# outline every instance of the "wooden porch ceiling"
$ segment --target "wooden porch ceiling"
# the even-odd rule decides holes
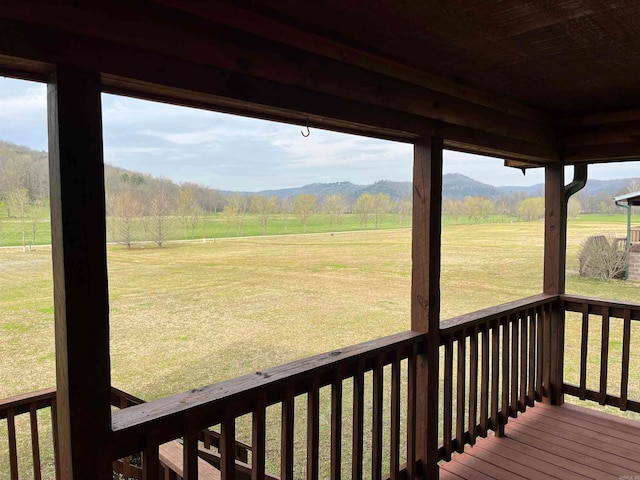
[[[442,464],[440,470],[440,480],[525,479],[619,480],[625,478],[637,478],[640,474],[640,423],[580,407],[570,405],[556,406],[537,404],[534,408],[530,408],[516,419],[511,419],[505,428],[506,436],[501,438],[491,437],[479,439],[476,445],[465,449],[465,453],[454,456],[451,462]]]
[[[0,12],[0,67],[5,73],[42,79],[58,62],[101,72],[104,90],[200,107],[410,142],[427,135],[442,136],[447,148],[497,156],[530,165],[637,159],[640,146],[640,8],[636,2],[602,2],[595,0],[532,1],[528,0],[474,2],[469,0],[423,1],[372,0],[368,1],[317,0],[312,2],[252,0],[222,1],[135,0],[102,0],[80,3],[70,0],[8,0]]]
[[[521,0],[476,2],[465,0],[430,1],[413,1],[379,0],[368,2],[325,0],[312,2],[254,0],[241,2],[259,9],[262,14],[313,32],[354,48],[358,48],[469,87],[559,115],[640,107],[639,85],[640,71],[640,5],[636,2],[603,2],[599,0],[563,0],[555,2]],[[177,6],[180,2],[162,0]]]

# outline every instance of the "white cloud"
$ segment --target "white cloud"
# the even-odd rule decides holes
[[[408,165],[412,160],[412,146],[394,142],[376,140],[357,136],[340,134],[316,129],[312,129],[309,137],[303,137],[297,130],[284,132],[271,140],[274,145],[287,153],[287,159],[283,162],[288,166],[298,168],[331,167],[350,167],[371,168],[382,165],[393,167],[397,161]]]
[[[395,180],[411,180],[413,154],[411,145],[342,134],[311,128],[309,138],[301,135],[302,126],[271,122],[105,94],[102,97],[105,150],[105,160],[111,164],[183,181],[192,181],[226,189],[258,190],[296,186],[317,182],[334,182],[346,180],[362,184],[382,179]],[[0,138],[41,150],[47,148],[46,105],[46,86],[37,83],[0,78]],[[445,152],[444,173],[457,172],[492,185],[529,185],[545,181],[543,169],[529,170],[524,177],[520,170],[504,167],[502,160],[453,152]],[[640,177],[640,162],[590,166],[589,177],[603,179]],[[568,182],[572,174],[568,171]]]
[[[0,78],[0,139],[24,145],[37,150],[45,150],[47,146],[47,109],[46,86],[38,83],[6,78]]]

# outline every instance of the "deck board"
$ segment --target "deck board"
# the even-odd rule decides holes
[[[450,462],[441,464],[440,475],[441,480],[521,478],[536,480],[552,479],[589,480],[618,480],[622,478],[640,477],[640,423],[573,405],[553,406],[537,404],[515,419],[511,419],[505,430],[506,436],[500,438],[492,436],[478,439],[475,446],[465,448],[465,452],[454,456]]]

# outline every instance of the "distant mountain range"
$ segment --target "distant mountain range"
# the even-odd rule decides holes
[[[383,193],[388,195],[393,199],[402,199],[411,196],[412,182],[397,182],[382,180],[369,185],[357,185],[347,181],[332,183],[316,183],[294,188],[261,191],[256,193],[264,195],[274,195],[280,198],[295,196],[302,193],[318,195],[320,198],[330,194],[341,194],[350,199],[356,199],[363,193]],[[544,184],[538,184],[530,186],[505,186],[497,187],[480,182],[457,172],[443,175],[443,198],[458,198],[462,199],[468,196],[480,196],[494,198],[511,194],[521,194],[525,196],[542,196],[544,192]],[[604,193],[612,197],[619,194],[625,190],[631,179],[600,180],[590,179],[582,193],[588,196]],[[244,195],[252,195],[256,192],[240,192]]]
[[[323,197],[330,194],[343,194],[346,198],[354,200],[366,192],[374,194],[381,193],[389,195],[394,201],[411,197],[412,185],[410,181],[404,182],[381,180],[369,185],[358,185],[348,181],[332,183],[316,183],[294,188],[260,191],[259,194],[284,198],[304,193]],[[527,196],[542,196],[544,191],[544,184],[528,186],[507,186],[497,187],[480,182],[460,173],[450,173],[443,176],[443,198],[464,198],[468,196],[481,196],[495,198],[505,195],[516,194]],[[3,178],[9,178],[5,170],[14,161],[22,162],[30,168],[29,178],[46,178],[48,174],[47,152],[34,151],[29,148],[0,140],[0,197],[2,193]],[[636,185],[640,185],[640,178],[628,179],[602,180],[590,179],[581,194],[585,196],[607,196],[612,197],[626,192],[631,181],[635,180]],[[106,165],[105,172],[107,179],[116,179],[126,175],[134,175],[144,179],[145,183],[152,184],[161,180],[148,174],[141,173]],[[220,194],[220,190],[212,187],[189,184],[198,189],[205,197],[208,192]],[[165,186],[176,191],[180,186],[174,181],[163,179]],[[239,192],[247,197],[257,192]],[[228,194],[235,193],[227,191],[221,193]]]

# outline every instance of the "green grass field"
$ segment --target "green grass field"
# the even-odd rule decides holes
[[[160,249],[147,244],[130,249],[117,245],[108,247],[111,312],[112,375],[114,384],[137,395],[151,399],[287,361],[408,329],[409,323],[410,253],[411,230],[406,229],[229,239],[203,242],[171,243]],[[541,290],[543,243],[543,222],[521,222],[508,224],[451,225],[443,228],[442,291],[442,319],[537,293]],[[3,333],[0,397],[53,385],[54,379],[52,283],[49,247],[39,247],[30,252],[10,248],[0,249],[0,329]],[[569,223],[568,260],[568,292],[638,302],[638,285],[631,282],[605,282],[577,277],[577,253],[581,240],[592,233],[621,231],[621,224],[583,221]],[[242,351],[241,362],[234,354]]]
[[[241,226],[229,223],[223,214],[210,213],[201,215],[193,230],[181,224],[177,217],[169,217],[167,221],[167,241],[180,240],[226,238],[246,236],[263,236],[259,215],[247,214]],[[47,245],[51,243],[50,223],[47,211],[41,208],[30,211],[27,219],[23,222],[17,218],[8,218],[4,210],[0,208],[0,246],[23,246],[23,229],[25,245]],[[357,214],[344,214],[339,223],[331,223],[330,216],[323,214],[315,214],[310,217],[306,229],[306,233],[315,233],[394,229],[410,227],[410,216],[389,213],[384,215],[377,229],[371,216],[366,225]],[[294,214],[286,216],[277,213],[267,220],[266,235],[281,235],[305,233],[305,229],[300,217]],[[481,224],[493,224],[520,223],[516,217],[497,215],[491,215],[477,221],[467,216],[443,216],[443,226],[467,226]],[[590,224],[594,222],[616,226],[623,234],[627,217],[623,214],[591,214],[581,216],[571,222],[575,224]],[[134,243],[152,242],[149,219],[138,218],[133,221],[132,232],[132,239]],[[117,243],[121,240],[115,230],[113,218],[107,218],[107,240],[111,243]]]
[[[150,400],[318,353],[409,329],[411,268],[411,231],[407,227],[390,230],[219,239],[206,241],[168,243],[163,249],[142,243],[129,250],[117,244],[108,247],[111,330],[112,381],[115,386]],[[543,222],[515,223],[443,226],[442,289],[442,319],[541,292],[543,249]],[[0,398],[55,385],[55,368],[50,247],[42,246],[24,254],[21,248],[0,248],[0,359]],[[634,302],[640,301],[639,283],[617,281],[605,282],[577,277],[577,251],[582,240],[590,234],[606,232],[624,233],[625,223],[616,217],[614,221],[581,219],[568,224],[567,292]],[[640,398],[640,351],[633,351],[630,398]],[[578,352],[568,347],[567,376],[574,375]],[[576,328],[567,328],[567,345],[572,345],[580,338]],[[589,376],[596,376],[598,359],[594,353]],[[0,464],[5,441],[0,431]],[[618,341],[616,326],[612,326],[612,342]],[[620,346],[612,343],[611,352]]]

